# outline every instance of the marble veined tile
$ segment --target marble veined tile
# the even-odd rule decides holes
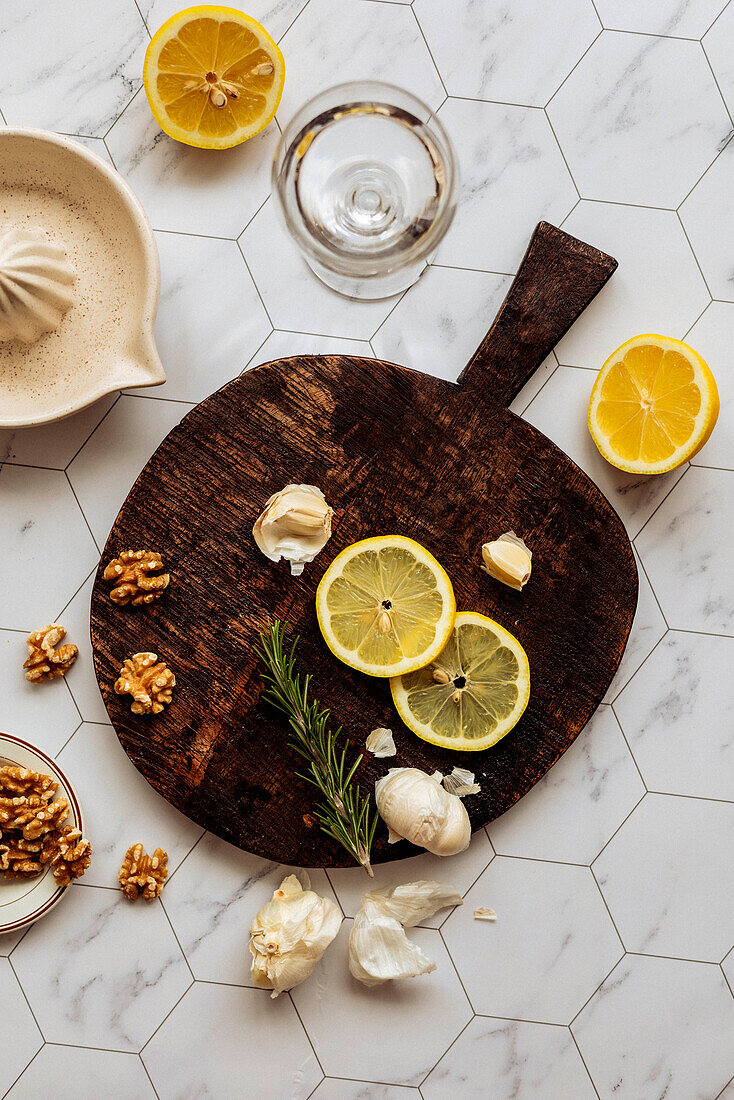
[[[605,696],[604,702],[613,701],[665,634],[667,627],[664,618],[637,554],[635,553],[638,575],[638,600],[631,631],[617,672]]]
[[[358,301],[345,298],[326,287],[309,269],[281,222],[271,198],[257,214],[240,238],[241,247],[274,326],[283,329],[364,340],[368,340],[396,303],[397,298],[374,301]]]
[[[62,900],[44,919],[32,927],[12,955],[13,965],[47,1041],[136,1052],[143,1045],[193,980],[160,903],[128,902],[119,891],[74,884]]]
[[[239,373],[272,329],[271,325],[236,242],[183,234],[156,233],[161,263],[161,296],[155,328],[156,343],[168,380],[155,390],[155,395],[175,400],[200,401]],[[206,287],[207,307],[201,310],[202,289]],[[132,390],[143,395],[150,391]]]
[[[451,7],[451,32],[447,33],[447,9],[443,0],[415,0],[414,9],[450,95],[538,106],[544,106],[600,31],[600,25],[589,0],[567,0],[562,4],[550,5],[543,0],[528,0],[520,5],[508,0],[455,0]]]
[[[247,934],[252,920],[261,907],[269,900],[284,878],[293,870],[244,852],[210,834],[206,834],[167,883],[163,898],[163,903],[196,979],[251,985],[250,972],[251,957],[247,947]],[[314,870],[309,873],[314,891],[335,901],[334,895],[324,871]]]
[[[191,404],[129,395],[123,395],[68,468],[68,476],[99,546],[103,547],[112,524],[135,479],[161,441],[191,408]]]
[[[362,80],[382,80],[407,89],[434,109],[444,100],[445,93],[435,66],[414,16],[408,8],[394,4],[366,4],[360,0],[311,0],[279,44],[286,60],[287,76],[278,115],[279,120],[284,127],[296,112],[317,93],[347,81]]]
[[[688,38],[701,38],[722,9],[723,0],[657,0],[653,3],[641,3],[637,0],[595,0],[595,5],[605,28],[640,32],[655,35],[665,35]]]
[[[539,220],[544,219],[558,225],[577,202],[577,194],[544,112],[538,109],[449,98],[437,114],[450,134],[459,161],[461,184],[457,215],[437,255],[437,263],[514,274],[525,251],[532,231]]]
[[[0,592],[0,627],[31,631],[48,624],[73,594],[96,563],[97,551],[84,519],[63,472],[7,465],[0,466],[0,557],[3,583]]]
[[[426,1100],[489,1100],[538,1100],[594,1100],[596,1094],[568,1029],[564,1026],[475,1017],[420,1088]]]
[[[79,655],[73,669],[65,680],[68,688],[84,721],[108,723],[109,719],[97,681],[94,668],[90,632],[90,607],[95,571],[90,575],[62,612],[59,619],[65,627],[69,637],[78,647]]]
[[[636,545],[670,627],[726,634],[734,634],[734,575],[727,562],[734,522],[734,472],[690,467],[639,536]]]
[[[247,364],[247,369],[275,360],[296,355],[318,355],[339,354],[374,359],[374,354],[369,342],[336,337],[324,337],[296,332],[274,330]]]
[[[424,928],[409,929],[409,936],[438,967],[434,972],[412,979],[388,982],[368,988],[351,977],[348,968],[348,942],[352,921],[347,918],[333,943],[327,950],[315,975],[292,992],[292,997],[326,1075],[361,1079],[372,1078],[388,1084],[418,1085],[471,1018],[471,1009],[438,931]]]
[[[142,82],[143,58],[148,39],[143,21],[133,0],[108,0],[102,5],[92,0],[56,0],[51,6],[40,0],[28,0],[24,3],[5,8],[0,41],[0,69],[4,74],[2,94],[3,112],[9,126],[28,126],[102,137]]]
[[[117,887],[118,873],[127,848],[133,843],[142,842],[148,853],[161,846],[168,854],[168,868],[171,875],[202,833],[202,829],[174,808],[150,786],[128,758],[111,725],[83,724],[58,756],[59,762],[69,775],[80,796],[85,816],[86,831],[94,847],[94,856],[84,879],[85,884]],[[131,807],[134,807],[134,826],[131,826]]]
[[[449,268],[429,267],[416,284],[408,291],[373,338],[374,351],[380,357],[447,380],[455,381],[488,331],[512,281],[508,276]]]
[[[600,368],[609,355],[621,344],[636,334],[653,332],[681,338],[709,303],[710,297],[678,218],[674,212],[605,203],[582,201],[563,223],[564,230],[614,256],[620,264],[610,279],[555,348],[559,362],[566,365]]]
[[[680,207],[680,216],[713,297],[734,302],[734,258],[729,244],[734,228],[734,205],[731,200],[734,189],[734,141],[730,141],[722,152]]]
[[[699,43],[606,31],[598,39],[549,104],[548,113],[582,197],[671,208],[678,205],[715,156],[721,142],[731,129],[731,123]]]
[[[551,439],[583,469],[608,499],[625,524],[631,539],[636,535],[682,474],[680,469],[653,478],[626,473],[615,468],[601,456],[588,431],[587,422],[588,403],[595,376],[592,371],[562,366],[557,369],[548,382],[524,412],[523,417],[538,428]]]
[[[277,40],[283,34],[306,4],[308,0],[248,0],[246,7],[247,13],[263,25],[270,35]],[[165,21],[181,10],[181,0],[139,0],[139,6],[152,36]]]
[[[734,863],[734,804],[665,794],[648,794],[594,863],[594,871],[627,951],[719,962],[734,942],[734,909],[732,905],[732,867]]]
[[[716,301],[711,303],[703,315],[686,335],[686,341],[700,353],[709,365],[716,380],[721,406],[718,420],[710,439],[694,457],[693,465],[701,465],[734,468],[734,373],[730,366],[730,350],[734,344],[734,303]]]
[[[359,908],[362,896],[374,888],[399,883],[422,880],[434,880],[450,886],[463,895],[488,865],[493,856],[492,848],[484,830],[480,829],[474,833],[469,848],[449,860],[426,853],[393,863],[382,864],[374,866],[375,878],[368,880],[360,868],[333,868],[327,872],[346,916],[354,916]],[[450,913],[450,909],[445,908],[420,923],[426,927],[440,927]]]
[[[161,132],[151,113],[145,94],[141,91],[111,129],[106,140],[115,165],[139,196],[154,229],[236,238],[269,194],[271,161],[278,138],[277,126],[273,122],[260,134],[233,149],[216,151],[197,149],[175,141]]]
[[[366,1082],[350,1081],[343,1079],[325,1078],[312,1095],[312,1100],[421,1100],[421,1093],[415,1088]]]
[[[734,58],[732,54],[731,44],[734,33],[734,8],[728,3],[703,39],[703,46],[717,79],[721,91],[730,112],[734,112]]]
[[[106,396],[85,409],[69,417],[54,423],[32,427],[12,429],[0,429],[0,463],[20,464],[30,466],[41,466],[61,470],[65,468],[116,400],[117,393]]]
[[[7,959],[3,958],[0,961],[0,1003],[3,1007],[3,1013],[9,1028],[4,1045],[3,1056],[0,1062],[0,1087],[3,1091],[3,1095],[34,1056],[43,1043],[43,1039],[29,1009],[15,975]]]
[[[602,707],[552,768],[521,800],[488,827],[489,836],[497,853],[585,864],[591,863],[606,842],[644,794],[644,787],[610,707]]]
[[[487,1015],[567,1025],[624,952],[589,868],[497,856],[465,897],[464,905],[453,912],[441,932],[476,1012]],[[496,922],[477,921],[472,915],[475,908],[490,905],[497,914]]]
[[[0,731],[22,738],[52,756],[58,752],[80,723],[79,715],[63,678],[59,678],[39,684],[30,683],[25,678],[22,665],[27,656],[26,633],[0,630]],[[80,656],[76,664],[69,672],[69,678],[77,672],[77,665],[84,659]],[[37,626],[45,625],[49,620],[46,616]],[[69,633],[68,641],[77,640]]]
[[[640,956],[627,956],[620,962],[571,1027],[601,1100],[706,1100],[716,1096],[734,1072],[734,1001],[717,966],[683,961]]]
[[[43,1096],[55,1096],[58,1100],[73,1094],[74,1100],[101,1100],[113,1090],[115,1095],[126,1100],[155,1100],[156,1095],[139,1057],[134,1054],[46,1044],[7,1095],[7,1100],[36,1100]]]
[[[290,1100],[306,1100],[323,1075],[293,1006],[286,994],[272,1000],[267,991],[226,986],[195,983],[142,1052],[142,1057],[161,1100],[179,1100],[184,1097],[286,1097]]]
[[[730,800],[734,797],[734,693],[732,689],[731,670],[734,666],[734,639],[672,631],[664,639],[646,663],[639,676],[635,676],[615,701],[615,710],[648,787],[652,790]]]

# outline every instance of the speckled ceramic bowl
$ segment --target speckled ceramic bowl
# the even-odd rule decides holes
[[[155,345],[153,331],[160,281],[158,253],[149,222],[137,198],[119,174],[101,159],[70,138],[37,129],[0,129],[0,233],[11,228],[40,228],[54,241],[62,243],[75,274],[75,301],[57,328],[30,345],[17,340],[0,342],[0,427],[18,427],[41,424],[66,417],[116,389],[159,385],[166,379]]]

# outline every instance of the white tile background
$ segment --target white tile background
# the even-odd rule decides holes
[[[240,149],[213,155],[175,144],[158,132],[139,84],[145,43],[182,0],[29,0],[0,11],[0,124],[46,127],[76,136],[115,165],[143,200],[159,241],[163,284],[156,334],[169,379],[163,388],[109,398],[63,423],[0,436],[0,726],[58,755],[82,791],[97,855],[90,872],[48,918],[23,935],[0,939],[0,996],[5,1024],[0,1096],[78,1100],[215,1097],[224,1100],[455,1100],[710,1100],[734,1097],[734,584],[730,549],[734,520],[734,0],[348,0],[251,0],[247,8],[281,40],[289,73],[278,121]],[[295,352],[345,351],[388,358],[453,380],[487,328],[540,216],[618,256],[620,270],[512,405],[584,466],[621,513],[639,554],[641,596],[630,645],[604,705],[562,759],[520,804],[475,837],[469,851],[447,864],[427,855],[378,872],[378,879],[437,876],[465,893],[465,905],[415,933],[439,968],[428,978],[368,991],[347,976],[344,947],[364,883],[359,871],[316,872],[316,887],[338,899],[348,919],[313,979],[276,1003],[250,985],[245,930],[282,870],[203,834],[150,790],[119,748],[95,685],[87,636],[91,575],[107,531],[133,479],[162,438],[195,402],[249,366]],[[273,216],[268,168],[280,125],[309,94],[336,81],[366,75],[406,85],[438,108],[459,152],[463,185],[459,215],[432,268],[412,290],[388,303],[347,303],[312,279]],[[686,469],[649,481],[622,474],[601,461],[585,429],[585,410],[594,372],[621,340],[646,329],[686,338],[708,358],[719,383],[723,410],[713,438]],[[60,616],[82,653],[68,680],[33,688],[20,675],[25,632]],[[114,887],[121,851],[136,837],[171,853],[172,874],[161,900],[149,907],[128,906]],[[490,904],[499,913],[496,925],[472,921],[473,906]]]

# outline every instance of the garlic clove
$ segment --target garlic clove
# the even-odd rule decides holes
[[[284,489],[270,497],[253,527],[253,537],[261,552],[272,561],[278,562],[283,558],[290,563],[292,575],[300,575],[305,563],[311,562],[324,547],[331,535],[331,522],[333,511],[326,501],[322,492],[317,486],[289,484]]]
[[[460,798],[477,793],[481,792],[481,785],[475,782],[475,775],[471,770],[454,767],[451,773],[443,778],[442,782],[445,789],[450,793],[455,795]]]
[[[389,842],[393,843],[398,839],[404,839],[439,856],[449,856],[465,850],[471,840],[471,826],[467,812],[459,798],[447,792],[441,785],[442,773],[437,772],[431,775],[414,768],[392,768],[375,785],[375,797],[378,811],[390,831]]]
[[[464,904],[461,895],[454,889],[432,880],[419,880],[414,882],[393,885],[373,890],[363,896],[363,901],[367,898],[378,902],[386,912],[397,920],[405,927],[412,927],[431,917],[442,908],[457,906]]]
[[[530,578],[532,563],[532,553],[522,539],[518,538],[512,530],[500,536],[497,540],[483,544],[481,551],[484,571],[502,583],[520,592]]]
[[[383,758],[395,756],[397,753],[392,731],[385,728],[377,728],[370,733],[366,739],[365,745],[368,751],[376,758]]]
[[[366,986],[376,986],[390,980],[423,975],[436,970],[436,964],[423,953],[418,945],[408,939],[400,922],[386,913],[380,905],[370,899],[365,901],[354,919],[349,941],[348,951],[349,969],[352,976]]]

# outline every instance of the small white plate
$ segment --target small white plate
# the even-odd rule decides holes
[[[0,872],[0,935],[24,928],[49,912],[60,900],[68,888],[58,885],[48,864],[39,876],[29,879],[7,879]],[[11,764],[34,770],[52,776],[59,784],[58,797],[66,797],[69,803],[69,814],[64,824],[78,826],[84,833],[84,825],[80,801],[76,792],[66,776],[56,763],[40,750],[20,739],[7,734],[0,734],[0,766]]]

